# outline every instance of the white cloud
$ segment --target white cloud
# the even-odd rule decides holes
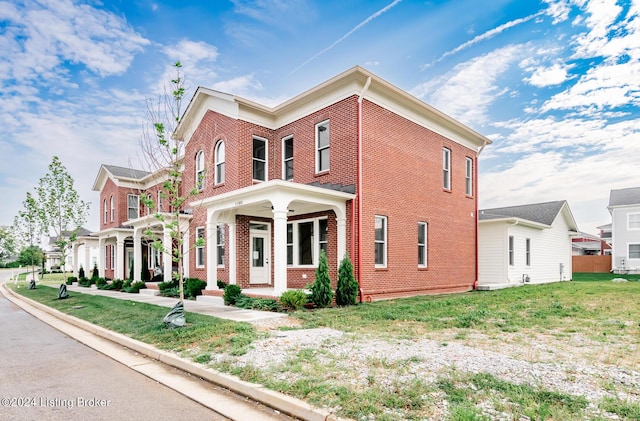
[[[495,83],[499,77],[510,68],[513,63],[521,59],[528,49],[527,45],[509,45],[458,65],[449,73],[441,77],[421,84],[411,90],[413,94],[435,107],[447,113],[467,125],[482,125],[488,122],[488,107],[501,95],[506,92]]]
[[[217,90],[228,93],[239,95],[245,95],[254,90],[262,90],[263,88],[260,82],[254,79],[254,74],[250,74],[248,75],[239,76],[229,80],[221,81],[215,83],[211,85],[211,88]]]
[[[566,67],[560,64],[555,64],[548,67],[541,67],[536,69],[530,77],[526,79],[527,82],[537,87],[543,87],[557,85],[562,83],[566,80],[568,76]]]
[[[554,25],[562,22],[567,20],[571,9],[568,0],[543,0],[548,6],[544,13],[553,18],[552,22]]]

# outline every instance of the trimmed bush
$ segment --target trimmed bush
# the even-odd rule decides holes
[[[307,295],[304,291],[300,290],[287,290],[280,296],[279,300],[283,307],[289,310],[295,311],[300,309],[304,307],[307,302]]]
[[[74,281],[75,282],[78,282],[78,278],[74,277],[75,276],[71,276],[67,278],[66,285],[72,285]]]
[[[333,297],[333,293],[331,289],[331,280],[329,276],[327,259],[324,250],[321,250],[318,267],[315,274],[315,281],[311,287],[312,302],[321,308],[327,307],[331,304]]]
[[[97,278],[95,283],[98,288],[99,289],[103,289],[104,286],[107,285],[107,282],[105,278]]]
[[[84,278],[85,276],[85,271],[83,267],[81,265],[78,272],[78,278]]]
[[[135,282],[129,284],[131,285],[124,287],[123,285],[122,291],[129,293],[138,293],[140,289],[146,289],[146,284],[142,281],[139,281]]]
[[[218,288],[220,289],[224,289],[227,285],[227,283],[223,281],[218,279],[216,282]]]
[[[186,297],[194,298],[199,295],[202,295],[202,290],[206,288],[207,284],[206,282],[198,278],[188,278],[184,280],[184,293]]]
[[[106,285],[103,289],[114,290],[121,290],[123,287],[123,280],[119,279],[114,279],[111,283]]]
[[[78,285],[84,287],[89,287],[94,283],[93,280],[85,277],[78,279]]]
[[[236,299],[235,306],[240,308],[247,309],[251,309],[265,311],[276,311],[280,310],[280,306],[276,300],[265,298],[254,298],[250,297],[240,294]]]
[[[141,271],[141,280],[146,282],[151,280],[151,277],[150,272],[143,264],[143,267]]]
[[[92,278],[97,278],[99,277],[99,273],[98,269],[97,264],[94,264],[93,270],[92,273]]]
[[[233,305],[236,303],[236,299],[241,295],[241,288],[237,285],[233,284],[231,285],[227,285],[224,289],[224,295],[223,297],[225,306],[226,305]]]
[[[357,300],[358,288],[358,284],[353,275],[353,266],[347,254],[345,256],[342,260],[339,267],[336,294],[336,304],[340,306],[355,305]]]

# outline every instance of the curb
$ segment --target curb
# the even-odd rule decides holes
[[[191,361],[158,349],[150,345],[61,312],[19,294],[7,287],[4,283],[0,283],[0,289],[5,297],[29,313],[35,316],[27,306],[33,307],[71,325],[97,336],[130,349],[140,354],[187,373],[191,374],[209,382],[251,399],[278,411],[306,421],[346,421],[346,419],[336,417],[328,411],[316,408],[299,399],[277,392],[270,390],[259,384],[247,382],[232,376],[196,365]],[[80,339],[75,339],[91,347]]]

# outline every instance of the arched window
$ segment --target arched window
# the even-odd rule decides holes
[[[204,151],[198,151],[196,155],[195,164],[195,174],[196,178],[195,180],[197,189],[202,190],[204,186]]]
[[[221,139],[216,146],[215,153],[215,184],[220,184],[224,183],[225,179],[225,147],[224,143]]]
[[[108,210],[107,206],[107,202],[106,197],[103,201],[103,213],[104,211],[103,223],[106,224],[107,222]]]
[[[114,204],[114,198],[115,197],[111,196],[110,201],[110,219],[112,223],[114,220],[115,207]]]

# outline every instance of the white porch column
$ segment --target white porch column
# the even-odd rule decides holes
[[[211,290],[217,289],[217,249],[216,245],[217,231],[217,222],[216,215],[212,213],[207,220],[205,241],[206,259],[205,263],[207,275],[207,285],[206,289]]]
[[[190,231],[188,227],[183,232],[183,240],[182,253],[183,257],[182,262],[183,267],[182,268],[184,278],[190,277],[190,266],[189,262],[190,254],[189,252],[190,248]]]
[[[237,263],[236,258],[236,226],[235,222],[231,223],[227,223],[228,227],[229,227],[228,232],[227,251],[228,255],[228,266],[229,284],[236,284]]]
[[[102,237],[98,239],[98,259],[99,277],[105,277],[105,256],[106,252],[105,239],[106,238]],[[85,268],[85,277],[89,272],[89,268]]]
[[[133,281],[141,281],[142,257],[142,241],[141,243],[142,236],[140,228],[134,228],[133,238],[134,242],[133,246],[134,250]]]
[[[288,211],[286,207],[282,208],[274,203],[273,217],[274,223],[274,230],[273,234],[274,248],[273,253],[274,257],[273,261],[274,265],[274,295],[279,296],[287,290],[287,263],[286,259],[287,247],[286,241],[287,231],[287,215]]]
[[[341,260],[344,258],[346,250],[346,218],[336,217],[337,225],[337,267],[339,267]]]
[[[84,250],[85,254],[84,258],[84,262],[82,266],[86,273],[90,265],[90,257],[91,247],[90,247],[88,242],[85,242],[85,246]],[[102,275],[104,278],[104,273]],[[79,267],[78,265],[78,269],[79,271]]]
[[[116,249],[116,267],[114,275],[114,279],[123,279],[127,277],[123,277],[124,273],[125,264],[124,242],[124,238],[119,234],[117,238]]]
[[[173,254],[172,249],[173,243],[170,229],[164,226],[163,231],[163,278],[164,282],[170,282],[172,278],[173,258]],[[180,268],[177,269],[180,270]]]
[[[72,276],[78,276],[79,265],[78,256],[78,244],[79,243],[75,242],[72,245],[72,260],[73,264],[72,269]]]

